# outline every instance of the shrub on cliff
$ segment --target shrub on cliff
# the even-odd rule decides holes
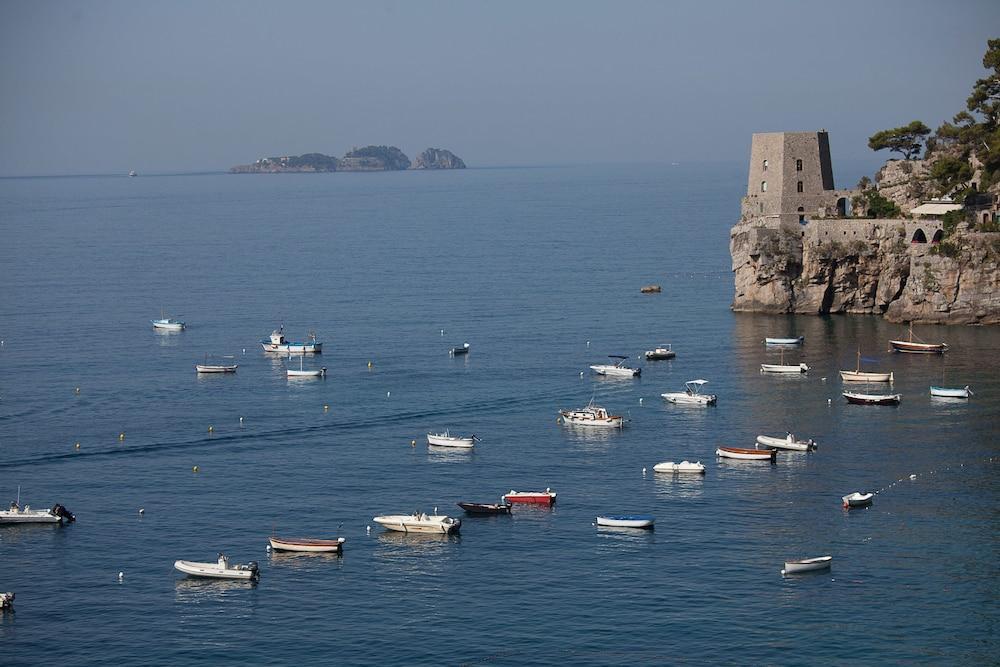
[[[893,202],[885,198],[876,189],[869,189],[862,193],[863,202],[867,210],[867,217],[872,218],[893,218],[900,217],[902,213],[898,206]]]

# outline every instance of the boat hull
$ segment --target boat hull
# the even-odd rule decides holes
[[[930,386],[930,396],[953,398],[968,398],[973,394],[968,386],[962,388],[950,388]]]
[[[164,320],[150,320],[154,328],[167,331],[179,331],[185,329],[185,323],[181,322]]]
[[[682,392],[670,392],[661,394],[662,399],[675,404],[700,405],[714,405],[717,401],[717,396],[709,394],[689,394]]]
[[[816,449],[817,445],[811,441],[798,441],[762,435],[758,435],[756,439],[756,443],[761,446],[777,449],[781,449],[797,451],[808,451]]]
[[[589,427],[608,428],[621,428],[625,420],[620,416],[611,416],[607,418],[598,418],[590,416],[577,416],[567,411],[560,413],[563,423],[568,425]]]
[[[942,343],[936,344],[916,343],[907,341],[889,340],[892,351],[903,353],[926,354],[943,354],[948,348],[947,344]]]
[[[593,365],[589,367],[599,375],[611,377],[637,377],[641,375],[641,369],[639,368],[633,369],[607,365]]]
[[[461,520],[445,516],[433,515],[429,516],[423,515],[419,517],[412,515],[387,515],[374,517],[373,521],[392,531],[408,533],[420,533],[447,534],[458,532],[461,525]]]
[[[867,507],[873,503],[874,493],[870,492],[866,493],[855,492],[842,497],[843,507],[850,509],[851,508]]]
[[[851,371],[840,370],[841,379],[846,382],[888,382],[892,383],[894,380],[894,375],[892,372],[886,373]]]
[[[195,577],[251,581],[256,580],[259,576],[259,572],[255,566],[222,567],[217,562],[213,563],[194,562],[181,560],[177,560],[174,564],[175,569],[189,576]]]
[[[428,433],[426,437],[429,445],[443,447],[447,447],[467,449],[474,447],[474,436],[470,437],[457,437],[438,434],[432,434]]]
[[[307,378],[324,377],[327,369],[323,368],[318,370],[296,370],[288,369],[286,372],[287,377],[292,378]]]
[[[644,355],[647,360],[666,360],[675,358],[676,353],[670,349],[664,348],[655,348],[657,349],[645,351]]]
[[[747,460],[775,462],[777,451],[772,449],[770,450],[754,450],[738,448],[720,447],[716,451],[716,455],[722,458],[741,460]]]
[[[693,463],[686,461],[680,463],[670,462],[662,462],[653,466],[654,472],[662,473],[681,474],[705,474],[706,469],[705,465],[699,462]]]
[[[16,512],[8,511],[0,511],[0,525],[27,524],[37,523],[48,524],[54,524],[63,522],[62,517],[54,515],[47,511],[39,511],[29,510]]]
[[[770,345],[797,345],[804,342],[804,336],[800,336],[795,338],[770,338],[772,337],[765,338],[765,344]]]
[[[650,529],[654,527],[655,518],[651,515],[605,515],[596,517],[596,524],[599,526],[625,528]]]
[[[785,562],[782,574],[792,574],[830,570],[832,562],[832,556],[826,556],[814,558],[790,561]]]
[[[895,406],[900,404],[901,399],[901,394],[864,394],[849,392],[843,392],[843,396],[849,403],[861,405]]]
[[[312,539],[292,539],[272,537],[268,541],[273,550],[282,551],[310,553],[341,553],[345,538],[339,538],[334,540]]]
[[[511,514],[511,507],[510,503],[498,504],[460,502],[456,504],[468,514],[479,516]]]
[[[503,500],[508,503],[538,504],[543,505],[550,505],[554,503],[556,499],[556,492],[520,492],[512,491],[503,496]]]
[[[810,368],[805,364],[803,363],[798,365],[785,365],[761,364],[760,368],[762,373],[774,373],[797,374],[806,373]]]
[[[235,373],[239,365],[196,365],[196,373]]]
[[[265,352],[270,352],[292,354],[299,354],[322,353],[322,343],[310,343],[294,342],[278,344],[267,342],[261,342],[262,347]]]

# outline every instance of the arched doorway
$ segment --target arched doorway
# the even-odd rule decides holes
[[[911,243],[915,244],[918,243],[927,243],[927,239],[925,234],[922,229],[918,228],[914,233],[911,239]]]
[[[850,200],[846,197],[842,197],[837,200],[836,204],[837,216],[843,218],[849,217],[851,213]]]
[[[943,238],[943,230],[938,229],[934,234],[931,240],[931,243],[934,244],[940,243]]]

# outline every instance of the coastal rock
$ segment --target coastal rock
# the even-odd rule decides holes
[[[876,173],[875,180],[879,193],[884,197],[895,203],[905,214],[909,214],[911,210],[933,196],[932,186],[929,180],[930,160],[890,160]]]
[[[398,147],[381,145],[381,146],[370,145],[360,148],[354,148],[342,158],[338,167],[338,171],[377,171],[406,170],[412,165],[410,160]]]
[[[416,157],[413,169],[465,169],[466,165],[462,159],[455,155],[451,151],[444,149],[428,148]]]
[[[337,158],[319,153],[309,153],[298,156],[289,156],[260,158],[254,164],[238,165],[229,169],[230,173],[300,173],[333,172],[338,170],[339,162]]]

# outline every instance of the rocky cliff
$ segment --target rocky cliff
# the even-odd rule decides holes
[[[463,160],[448,150],[433,148],[428,148],[417,156],[413,168],[418,169],[465,169],[466,166]]]
[[[230,168],[230,173],[297,173],[332,172],[337,170],[339,162],[337,158],[319,153],[310,153],[299,156],[291,156],[262,158],[251,164],[239,165]]]
[[[859,313],[883,315],[892,321],[961,324],[1000,324],[1000,234],[956,233],[941,244],[908,242],[910,220],[833,220],[812,222],[800,228],[785,228],[753,220],[741,222],[731,229],[730,247],[735,281],[734,310],[779,313]]]

